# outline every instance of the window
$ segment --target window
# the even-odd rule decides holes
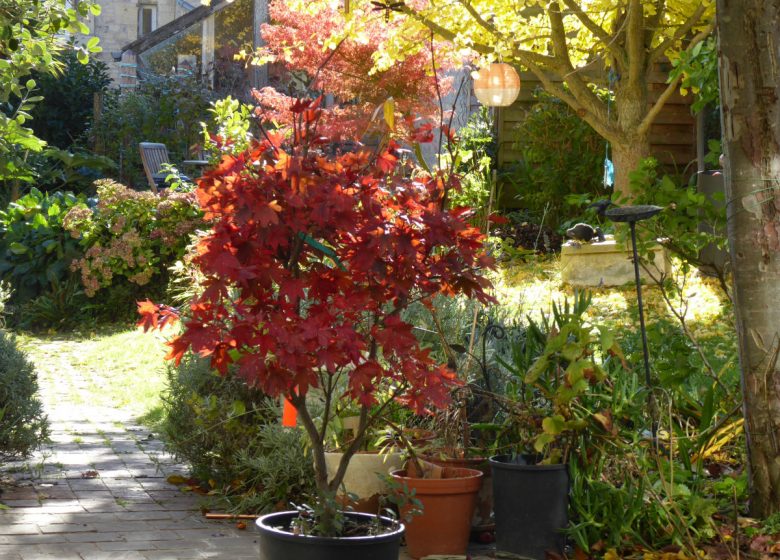
[[[153,5],[140,5],[138,9],[138,36],[141,37],[150,33],[156,29],[157,25],[157,6]]]

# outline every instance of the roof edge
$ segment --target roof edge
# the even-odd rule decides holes
[[[233,0],[212,0],[212,5],[206,6],[199,6],[149,33],[121,47],[121,53],[129,52],[139,54],[168,39],[179,32],[205,19],[215,12],[219,11],[230,4]]]

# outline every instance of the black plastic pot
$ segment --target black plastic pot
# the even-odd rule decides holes
[[[260,534],[259,540],[260,560],[398,560],[400,543],[405,528],[402,524],[390,532],[375,536],[334,538],[324,537],[295,535],[285,530],[299,513],[292,511],[268,514],[255,521]],[[354,519],[362,519],[368,522],[373,520],[374,516],[370,514],[348,512],[347,516]],[[392,523],[391,519],[382,518],[383,525],[390,527]]]
[[[568,511],[569,479],[567,465],[544,465],[530,464],[527,456],[500,455],[490,458],[493,476],[494,500],[494,511],[496,530],[496,550],[536,560],[545,560],[547,551],[563,554],[565,537],[562,531],[568,524]]]

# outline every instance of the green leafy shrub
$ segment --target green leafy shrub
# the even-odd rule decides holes
[[[719,103],[718,52],[715,36],[711,36],[698,43],[691,50],[681,50],[671,62],[672,66],[668,80],[671,81],[681,76],[680,90],[681,94],[687,95],[689,89],[695,96],[692,106],[692,111],[696,114],[709,105]]]
[[[79,194],[94,195],[95,191],[94,182],[110,175],[116,170],[116,164],[110,159],[82,149],[63,150],[56,148],[48,148],[37,154],[31,155],[28,161],[35,175],[35,186],[42,191],[69,191]]]
[[[48,438],[48,423],[41,403],[36,394],[38,390],[37,378],[33,365],[18,348],[13,337],[5,331],[0,331],[0,461],[6,461],[13,458],[27,455]]]
[[[168,368],[168,385],[164,400],[165,415],[163,430],[169,449],[177,456],[188,461],[196,478],[211,482],[212,489],[232,508],[260,512],[272,510],[277,504],[299,499],[311,490],[314,478],[312,462],[305,443],[305,436],[299,431],[278,427],[278,411],[274,402],[233,375],[222,377],[209,368],[208,361],[189,355],[177,367]]]
[[[572,209],[564,203],[565,196],[570,194],[595,193],[599,195],[604,192],[603,177],[604,143],[598,134],[563,102],[541,91],[537,96],[537,102],[528,112],[515,133],[515,146],[523,158],[516,166],[503,172],[502,176],[508,184],[503,197],[508,205],[526,208],[537,219],[545,218],[545,224],[557,229],[561,222],[574,216]],[[515,197],[515,201],[505,200],[510,195]]]
[[[660,238],[664,246],[681,259],[684,267],[700,265],[699,254],[708,244],[713,244],[722,249],[727,249],[727,238],[725,234],[726,213],[725,205],[719,206],[715,203],[724,200],[721,195],[718,200],[711,200],[705,194],[697,192],[696,185],[682,186],[669,175],[659,176],[657,172],[658,162],[653,158],[645,158],[636,171],[630,174],[631,190],[634,204],[653,204],[666,208],[653,219],[642,222],[639,229],[642,253],[648,254],[650,245]]]
[[[37,94],[44,98],[30,111],[33,118],[31,126],[35,134],[52,146],[65,149],[84,139],[84,135],[89,128],[93,117],[93,99],[95,94],[105,92],[111,83],[107,65],[98,59],[92,58],[85,64],[79,61],[75,51],[67,50],[61,54],[62,71],[55,73],[41,73],[33,77],[37,82]]]
[[[69,274],[68,268],[71,262],[81,254],[78,242],[70,236],[63,226],[65,215],[83,200],[68,192],[43,193],[34,187],[27,195],[12,203],[0,215],[0,277],[10,283],[14,292],[12,303],[16,305],[29,301],[47,291],[52,286],[65,281]]]
[[[192,147],[202,145],[200,122],[208,120],[210,103],[216,99],[215,94],[193,76],[171,76],[161,77],[149,76],[133,91],[113,91],[106,95],[102,116],[99,122],[94,124],[91,133],[101,154],[121,164],[117,175],[121,182],[137,187],[145,187],[147,181],[144,174],[138,146],[139,142],[161,142],[167,146],[171,161],[175,164],[189,158],[193,153]]]
[[[492,181],[492,172],[495,167],[497,152],[497,143],[493,130],[493,125],[488,108],[484,107],[473,114],[466,125],[458,131],[458,140],[454,150],[455,160],[451,163],[455,172],[461,175],[461,189],[451,194],[450,203],[453,207],[464,206],[478,210],[477,225],[484,225],[484,211],[487,211]]]
[[[55,281],[41,294],[21,304],[18,312],[14,317],[14,326],[24,329],[31,330],[69,329],[77,326],[88,320],[89,316],[88,301],[78,278],[74,275],[70,275],[63,281]]]
[[[110,287],[120,277],[141,286],[148,285],[153,278],[164,282],[168,267],[184,254],[191,233],[203,224],[201,212],[196,202],[194,193],[179,193],[166,190],[158,194],[134,191],[112,180],[98,181],[98,203],[92,208],[82,203],[71,208],[64,220],[64,226],[74,238],[78,238],[84,254],[72,262],[71,269],[79,272],[87,296],[92,297],[102,288]]]
[[[0,180],[9,182],[15,200],[20,181],[27,181],[32,178],[25,160],[30,152],[39,152],[46,144],[29,129],[30,112],[42,98],[34,93],[38,83],[30,76],[35,72],[56,73],[61,67],[60,57],[64,50],[75,50],[77,59],[86,64],[90,53],[99,52],[98,38],[94,37],[81,44],[66,44],[66,37],[78,34],[89,35],[89,30],[83,20],[100,14],[100,7],[88,0],[72,3],[63,0],[51,1],[3,0],[2,5],[1,31],[3,39],[0,43],[0,105]]]
[[[222,499],[232,511],[239,512],[266,513],[274,510],[289,509],[289,505],[305,503],[307,499],[315,494],[313,462],[305,433],[299,429],[286,428],[274,423],[267,423],[259,426],[257,437],[248,449],[240,452],[238,459],[239,479],[241,486],[232,485],[229,489],[223,489]]]
[[[710,411],[709,417],[690,415],[688,401],[665,391],[654,391],[654,405],[650,407],[642,370],[632,368],[623,355],[623,344],[630,335],[591,322],[587,315],[592,298],[578,294],[573,301],[555,305],[552,314],[511,332],[510,358],[498,357],[508,375],[500,391],[504,420],[498,428],[498,446],[514,446],[553,462],[567,457],[571,483],[569,536],[586,555],[612,548],[619,553],[639,546],[655,549],[672,544],[695,552],[696,543],[716,535],[712,518],[718,503],[709,497],[702,472],[702,453],[712,437],[712,429],[726,413]],[[658,439],[654,441],[651,427],[656,422]],[[651,410],[664,410],[661,416]]]

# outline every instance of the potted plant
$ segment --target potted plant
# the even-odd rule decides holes
[[[363,444],[350,461],[339,489],[338,499],[344,506],[358,512],[373,513],[379,511],[382,499],[388,492],[386,479],[391,471],[402,468],[403,464],[403,456],[394,438],[386,435],[387,430],[379,431],[373,429],[366,434]],[[329,476],[333,476],[337,471],[345,450],[352,444],[359,425],[359,415],[341,417],[340,413],[332,423],[332,444],[326,450],[325,458]]]
[[[591,409],[589,396],[597,393],[608,381],[607,369],[611,360],[624,360],[613,333],[606,329],[596,329],[583,317],[592,300],[590,294],[576,293],[572,304],[567,300],[561,305],[554,304],[552,317],[543,316],[541,323],[532,322],[512,344],[512,360],[499,360],[510,374],[501,403],[505,414],[500,440],[503,445],[512,444],[516,452],[491,457],[490,462],[493,471],[494,505],[497,550],[535,559],[545,560],[548,553],[562,554],[565,543],[564,531],[568,525],[569,474],[567,465],[573,452],[587,454],[595,438],[612,437],[615,433],[610,410]]]
[[[406,469],[393,471],[391,474],[397,486],[409,491],[421,505],[421,510],[418,515],[408,516],[406,535],[407,549],[410,556],[416,559],[434,555],[465,555],[471,530],[471,522],[476,503],[477,495],[482,485],[483,472],[475,469],[441,466],[414,458],[407,462]],[[401,509],[401,514],[406,515],[411,505]]]
[[[454,397],[448,408],[436,412],[435,423],[439,437],[420,452],[426,461],[444,467],[475,469],[483,473],[472,520],[472,531],[484,542],[491,542],[494,528],[492,470],[485,450],[493,448],[493,431],[495,427],[491,422],[495,415],[495,388],[496,364],[494,358],[502,340],[506,338],[506,328],[490,318],[485,325],[472,324],[469,328],[468,338],[471,342],[466,345],[447,342],[447,333],[442,321],[436,316],[439,310],[431,310],[435,330],[451,365],[455,368],[465,385],[454,392]]]
[[[483,252],[482,234],[465,223],[466,209],[447,209],[448,193],[457,186],[457,177],[440,173],[411,178],[400,170],[398,146],[393,141],[373,155],[365,152],[328,156],[321,148],[326,143],[315,131],[321,112],[319,100],[298,100],[292,105],[293,121],[289,144],[281,133],[263,131],[262,138],[241,154],[227,155],[198,181],[197,197],[212,228],[199,242],[195,263],[204,277],[203,289],[185,312],[183,331],[170,342],[170,358],[178,360],[189,350],[210,358],[212,366],[221,373],[235,363],[240,376],[272,397],[285,397],[297,411],[299,423],[310,437],[318,495],[310,512],[302,517],[294,511],[259,518],[261,554],[268,558],[396,558],[401,531],[388,520],[341,512],[334,497],[355,454],[362,446],[366,435],[391,403],[401,401],[416,411],[446,406],[457,377],[419,345],[400,312],[413,301],[429,301],[435,294],[472,296],[483,302],[491,301],[481,270],[493,263]],[[339,401],[356,404],[360,417],[351,443],[346,447],[335,471],[329,476],[325,458],[327,426]],[[169,307],[143,302],[139,305],[145,327],[163,325],[178,314]]]

